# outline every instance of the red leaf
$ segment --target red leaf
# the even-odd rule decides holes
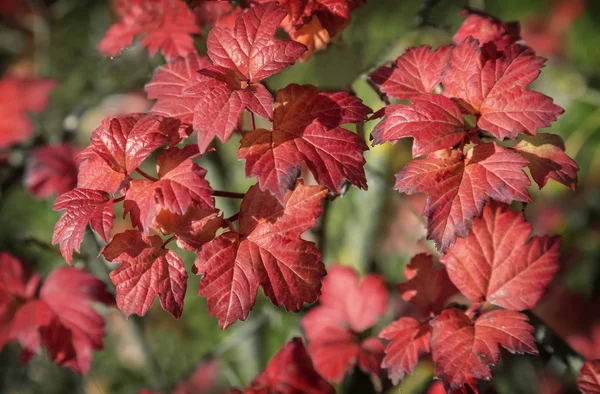
[[[235,71],[239,78],[252,83],[258,82],[276,73],[293,64],[307,48],[303,45],[289,40],[274,39],[274,34],[286,14],[283,10],[274,3],[270,2],[266,4],[257,6],[247,10],[239,16],[233,29],[218,27],[213,27],[207,38],[208,54],[215,65]]]
[[[275,393],[298,394],[334,394],[336,390],[316,372],[310,359],[300,338],[293,338],[271,359],[265,371],[252,382],[250,388],[246,393]]]
[[[420,356],[424,355],[429,353],[430,330],[427,323],[422,323],[411,317],[402,317],[384,328],[380,333],[378,337],[390,340],[390,342],[385,349],[385,354],[381,366],[387,369],[390,378],[395,385],[403,378],[406,373],[412,374]]]
[[[595,394],[600,393],[600,360],[596,360],[592,361],[586,361],[583,365],[581,369],[580,373],[577,379],[577,386],[580,391],[584,394]]]
[[[168,60],[181,56],[185,56],[195,51],[192,35],[201,33],[200,29],[195,22],[195,16],[183,1],[177,0],[118,0],[116,6],[116,12],[120,20],[112,25],[99,45],[98,50],[106,56],[114,56],[120,54],[122,50],[132,44],[135,37],[140,36],[144,37],[141,44],[148,49],[151,56],[160,50]]]
[[[82,151],[79,157],[81,161],[77,176],[77,187],[84,189],[91,189],[105,192],[111,194],[115,193],[123,188],[127,182],[124,174],[113,170],[105,161],[89,147]]]
[[[533,137],[527,137],[514,147],[523,157],[529,161],[529,166],[532,177],[539,186],[540,189],[546,185],[548,179],[552,179],[570,188],[574,191],[577,184],[577,172],[579,168],[573,159],[566,155],[564,143],[561,137],[557,135],[544,133]]]
[[[398,175],[395,189],[408,194],[421,192],[429,195],[423,215],[427,222],[428,238],[434,239],[439,250],[443,250],[452,244],[457,236],[466,237],[475,217],[481,215],[486,196],[501,202],[510,203],[514,200],[529,202],[530,198],[526,188],[531,183],[522,169],[527,163],[519,154],[508,149],[498,146],[494,143],[477,145],[467,153],[466,157],[456,150],[443,150],[435,152],[422,159],[413,161],[406,165]]]
[[[184,215],[190,206],[195,206],[201,209],[214,209],[214,200],[212,196],[212,189],[205,179],[206,171],[190,160],[198,155],[197,147],[188,145],[184,148],[175,147],[164,150],[158,157],[157,168],[159,179],[155,182],[147,180],[132,180],[125,197],[124,206],[125,214],[129,213],[133,224],[147,235],[153,224],[154,219],[161,209],[166,209],[175,214]]]
[[[462,141],[466,134],[463,117],[458,106],[449,99],[437,94],[416,95],[412,100],[412,105],[393,105],[385,107],[383,118],[375,127],[372,135],[374,144],[381,144],[385,142],[394,142],[401,138],[414,137],[412,152],[414,157],[442,149],[451,147]]]
[[[162,307],[176,318],[181,317],[185,293],[187,286],[187,273],[182,259],[174,252],[163,247],[163,243],[160,237],[155,235],[144,237],[139,231],[129,230],[122,233],[115,235],[112,241],[101,252],[108,261],[123,263],[109,275],[116,287],[116,298],[119,309],[128,317],[132,314],[144,316],[158,295]]]
[[[449,65],[442,79],[444,95],[457,101],[467,113],[478,115],[477,127],[490,132],[498,139],[516,138],[520,132],[535,135],[538,128],[547,127],[563,112],[562,108],[552,103],[552,99],[538,92],[525,90],[526,86],[538,77],[541,68],[546,60],[535,56],[530,49],[517,45],[510,46],[505,53],[490,55],[494,48],[486,52],[479,48],[477,41],[469,38],[453,49]]]
[[[194,109],[198,101],[196,97],[192,95],[185,95],[182,91],[189,81],[195,79],[197,71],[210,65],[209,59],[194,52],[185,57],[181,57],[176,59],[162,67],[157,68],[150,82],[145,87],[149,99],[156,99],[157,101],[152,108],[151,112],[158,115],[175,118],[180,120],[184,126],[191,126],[193,119]]]
[[[446,389],[451,392],[462,390],[469,387],[476,392],[477,379],[491,380],[490,366],[498,361],[500,353],[500,346],[514,353],[537,353],[532,334],[534,329],[527,323],[527,317],[519,312],[500,310],[489,312],[482,315],[473,323],[463,312],[457,309],[444,310],[432,323],[431,344],[432,357],[435,363],[435,373],[437,377],[442,379]]]
[[[234,71],[220,66],[208,66],[199,71],[184,89],[184,94],[194,98],[196,102],[193,125],[198,132],[198,144],[201,152],[204,152],[215,137],[219,137],[221,141],[226,142],[231,136],[233,131],[236,127],[243,110],[247,109],[267,119],[272,119],[272,97],[265,87],[259,83],[253,83],[249,84],[238,76]]]
[[[522,214],[512,211],[506,206],[499,205],[494,207],[485,206],[482,218],[476,219],[472,230],[467,238],[457,240],[456,244],[447,250],[445,254],[440,260],[446,266],[450,279],[466,297],[475,302],[487,301],[507,309],[520,310],[533,308],[542,295],[558,268],[560,237],[536,236],[527,241],[532,231],[531,224],[525,221]]]
[[[198,250],[204,244],[210,241],[215,237],[217,230],[221,228],[223,224],[223,216],[219,214],[219,210],[207,210],[201,209],[191,206],[184,215],[175,214],[167,210],[162,210],[156,217],[156,224],[154,227],[158,229],[164,234],[175,234],[177,238],[177,245],[183,249],[194,251]]]
[[[58,145],[38,147],[32,152],[30,161],[28,163],[25,175],[25,186],[32,194],[38,198],[44,198],[65,193],[76,187],[77,182],[78,162],[77,157],[80,151],[76,146],[68,144]]]
[[[457,290],[449,279],[445,269],[434,269],[433,259],[431,255],[423,254],[418,254],[412,258],[410,264],[405,266],[405,276],[407,281],[396,286],[405,301],[410,302],[424,309],[425,311],[437,314],[441,312],[448,297],[456,293]]]
[[[33,125],[26,114],[40,112],[46,107],[48,94],[55,87],[55,82],[51,80],[19,78],[9,76],[0,79],[0,95],[2,98],[2,104],[0,107],[0,148],[5,148],[11,145],[25,140],[30,137],[33,131]]]
[[[53,244],[59,243],[61,252],[66,261],[71,263],[73,250],[79,253],[81,244],[88,223],[95,232],[102,237],[105,242],[108,242],[109,234],[113,224],[114,215],[112,207],[113,201],[103,192],[95,190],[77,188],[60,196],[54,203],[53,207],[54,211],[65,210],[61,217],[55,226],[52,241]]]
[[[344,92],[321,93],[313,86],[291,84],[277,93],[274,115],[273,131],[259,129],[246,133],[242,139],[238,157],[246,161],[246,176],[257,176],[261,190],[268,190],[281,200],[288,189],[294,185],[299,175],[301,165],[304,161],[319,183],[339,193],[345,179],[361,188],[367,189],[364,167],[363,151],[368,149],[365,143],[358,135],[338,126],[343,123],[353,123],[365,120],[369,110],[360,100]]]
[[[283,305],[287,310],[298,311],[305,302],[316,302],[321,285],[320,280],[326,272],[320,258],[320,254],[313,243],[301,239],[300,235],[316,224],[316,220],[322,211],[322,202],[327,190],[316,186],[305,186],[300,181],[295,189],[286,195],[282,204],[268,193],[262,193],[256,185],[250,188],[242,201],[239,219],[239,232],[228,231],[203,246],[194,265],[193,272],[203,275],[199,287],[199,295],[208,298],[209,313],[217,318],[223,330],[239,319],[245,320],[254,304],[259,283],[267,295],[275,305]]]
[[[362,342],[358,335],[371,327],[385,314],[387,306],[387,291],[384,281],[377,275],[368,275],[359,281],[356,273],[350,268],[334,265],[329,270],[327,277],[323,280],[322,293],[320,300],[321,305],[310,310],[301,321],[309,343],[308,351],[312,358],[317,371],[325,378],[339,383],[358,361],[365,372],[379,375],[383,347],[378,339],[370,338]]]
[[[180,124],[179,120],[151,115],[132,114],[125,116],[104,119],[101,125],[93,131],[90,141],[90,149],[99,155],[114,171],[126,174],[130,174],[155,150],[168,142],[170,146],[177,144],[181,139],[178,132]]]
[[[452,46],[447,46],[441,47],[432,52],[430,46],[426,45],[419,46],[421,47],[407,49],[405,53],[396,59],[395,64],[390,67],[386,66],[382,66],[368,76],[379,86],[381,91],[391,97],[402,99],[410,99],[422,93],[431,93],[434,89],[441,81],[442,73],[447,66],[452,50]]]
[[[483,12],[467,8],[462,11],[463,16],[467,16],[461,26],[453,37],[454,44],[461,44],[468,36],[478,40],[481,46],[489,42],[493,42],[500,50],[503,50],[520,39],[520,27],[518,22],[511,22],[505,23],[498,19]]]

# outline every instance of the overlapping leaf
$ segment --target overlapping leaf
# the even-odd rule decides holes
[[[52,241],[53,244],[59,243],[61,252],[66,261],[70,263],[72,259],[73,250],[79,252],[81,243],[88,224],[107,243],[109,234],[113,224],[114,215],[112,206],[113,200],[107,196],[105,192],[89,189],[77,188],[60,196],[53,205],[53,209],[57,211],[63,210],[65,211],[55,226]]]
[[[554,104],[551,98],[540,93],[525,89],[538,75],[546,59],[535,56],[530,49],[515,44],[509,47],[505,53],[493,53],[494,48],[489,48],[485,51],[479,48],[478,41],[468,38],[452,50],[449,66],[442,77],[443,91],[444,95],[455,100],[468,113],[478,116],[477,127],[490,132],[498,139],[515,138],[521,133],[535,135],[538,128],[548,127],[563,112],[562,108]]]
[[[201,209],[214,209],[214,201],[212,194],[212,189],[205,179],[206,170],[194,163],[191,159],[198,156],[198,147],[188,145],[184,148],[175,147],[164,150],[158,157],[157,164],[158,180],[154,181],[145,179],[131,181],[124,202],[125,214],[129,213],[133,224],[147,235],[153,224],[154,219],[161,209],[165,209],[175,214],[183,215],[187,212],[189,207],[193,205]]]
[[[199,26],[195,22],[195,16],[183,1],[177,0],[117,0],[115,10],[119,18],[118,22],[112,25],[99,45],[98,50],[106,56],[114,56],[120,54],[122,50],[131,45],[134,39],[139,36],[143,37],[141,44],[148,49],[151,56],[160,51],[168,59],[173,59],[179,56],[186,56],[195,51],[194,43],[192,35],[201,33]]]
[[[176,318],[181,316],[183,309],[183,304],[187,283],[187,273],[182,259],[174,252],[165,248],[160,237],[155,235],[144,237],[139,231],[129,230],[114,236],[112,241],[103,249],[102,254],[108,261],[122,263],[119,267],[110,273],[110,277],[116,287],[116,299],[118,308],[128,317],[132,314],[145,315],[156,297],[159,297],[162,307]]]
[[[584,394],[595,394],[600,393],[600,360],[594,360],[592,361],[586,361],[581,368],[580,373],[577,379],[577,386],[580,391]]]
[[[492,143],[477,145],[465,155],[455,150],[441,150],[433,153],[422,159],[412,161],[398,174],[395,189],[408,194],[421,192],[429,195],[423,215],[427,222],[428,238],[435,240],[438,249],[443,250],[452,244],[457,236],[466,237],[475,217],[481,215],[486,196],[495,200],[507,203],[517,200],[528,202],[530,198],[526,188],[531,183],[522,169],[528,162],[517,153]]]
[[[89,146],[82,151],[79,157],[80,163],[77,175],[77,187],[84,189],[91,189],[105,192],[109,194],[113,194],[122,189],[129,183],[122,172],[118,172],[112,169],[105,160],[95,153]]]
[[[219,210],[207,210],[191,206],[185,214],[176,214],[166,210],[162,210],[156,217],[154,227],[158,229],[164,234],[174,234],[177,238],[177,245],[183,249],[194,251],[198,250],[205,243],[211,241],[214,237],[218,229],[222,227],[223,223],[223,216],[219,214]]]
[[[340,124],[364,121],[370,110],[362,104],[361,100],[344,92],[319,92],[314,86],[291,84],[277,93],[272,131],[259,129],[246,133],[242,139],[238,157],[246,160],[246,176],[257,176],[261,190],[268,190],[281,200],[285,194],[295,183],[299,175],[301,164],[306,163],[318,182],[339,193],[345,179],[359,187],[366,188],[366,179],[363,167],[365,162],[363,152],[368,148],[359,136],[339,126]]]
[[[466,392],[468,386],[476,393],[477,380],[488,380],[492,378],[490,367],[498,362],[501,346],[513,353],[529,353],[536,354],[537,350],[534,344],[533,327],[528,324],[526,316],[518,312],[502,310],[497,310],[485,313],[472,322],[468,316],[458,309],[451,309],[443,311],[431,324],[432,328],[430,347],[433,359],[435,363],[435,373],[437,377],[442,379],[447,392]]]
[[[435,94],[414,95],[411,105],[404,105],[400,104],[387,106],[383,111],[383,118],[376,126],[372,134],[374,144],[381,144],[385,142],[394,142],[401,138],[414,137],[412,151],[414,157],[453,146],[461,142],[466,137],[466,131],[463,116],[458,106],[448,98]]]
[[[259,284],[263,287],[265,293],[275,305],[283,305],[287,310],[298,311],[305,302],[316,302],[321,286],[320,280],[326,273],[318,251],[313,243],[300,239],[301,234],[316,224],[316,220],[322,211],[322,201],[326,194],[326,189],[316,186],[304,186],[301,181],[280,203],[270,194],[263,192],[256,186],[250,188],[242,201],[239,218],[239,231],[226,232],[203,246],[193,268],[194,273],[203,275],[199,287],[199,295],[208,297],[209,314],[216,316],[223,330],[237,320],[244,320],[254,305]]]
[[[68,144],[38,147],[34,150],[28,163],[25,175],[25,186],[32,194],[38,198],[45,198],[54,195],[58,196],[71,190],[77,186],[78,166],[78,162],[77,157],[80,151],[75,145]]]
[[[542,295],[558,268],[560,237],[540,236],[532,237],[528,242],[532,229],[531,224],[525,221],[521,213],[517,213],[502,205],[488,206],[484,208],[483,217],[476,219],[471,232],[467,238],[459,239],[453,246],[449,248],[440,260],[446,266],[450,279],[466,297],[475,302],[486,301],[508,309],[521,310],[533,308]]]
[[[384,281],[376,275],[368,275],[360,280],[352,269],[336,265],[330,268],[327,276],[323,281],[322,293],[319,306],[309,311],[302,320],[302,326],[309,342],[308,351],[318,372],[325,378],[339,383],[350,370],[357,364],[367,373],[379,375],[383,349],[382,342],[375,338],[360,339],[359,334],[373,326],[385,312],[387,307],[387,291]]]
[[[406,49],[406,52],[397,58],[395,64],[391,66],[382,66],[369,75],[372,81],[381,86],[380,90],[389,96],[400,99],[410,99],[423,93],[431,93],[436,86],[440,84],[443,72],[447,66],[452,50],[452,46],[447,46],[441,47],[432,52],[430,46],[424,45],[419,47]]]
[[[467,17],[453,37],[454,44],[461,44],[468,36],[478,40],[481,46],[489,42],[494,43],[499,50],[503,50],[520,39],[520,27],[519,22],[510,22],[506,23],[486,13],[472,9],[464,9],[462,13]]]

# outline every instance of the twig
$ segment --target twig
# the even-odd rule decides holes
[[[216,197],[235,198],[240,199],[244,198],[245,194],[243,193],[230,192],[226,191],[213,190],[212,195]]]
[[[158,181],[158,179],[148,174],[142,170],[138,168],[134,171],[141,175],[145,178],[154,182]]]
[[[380,100],[386,104],[386,105],[390,105],[391,103],[390,99],[389,98],[385,93],[381,92],[377,85],[372,81],[368,75],[365,75],[364,78],[367,83],[378,96]]]

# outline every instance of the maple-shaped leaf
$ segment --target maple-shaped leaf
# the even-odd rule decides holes
[[[577,184],[577,172],[579,168],[576,162],[565,153],[565,148],[563,140],[559,135],[545,133],[531,137],[527,137],[520,142],[514,147],[523,157],[529,161],[529,167],[533,179],[538,185],[540,189],[546,185],[548,179],[552,179],[570,188],[574,191]]]
[[[453,49],[449,65],[442,78],[443,90],[444,95],[457,101],[465,112],[478,116],[477,127],[489,132],[499,139],[515,138],[521,133],[535,135],[538,128],[548,127],[564,110],[553,103],[551,98],[541,93],[524,89],[540,74],[540,68],[545,64],[545,59],[534,55],[530,49],[515,44],[508,48],[506,52],[491,55],[480,48],[476,40],[468,38]],[[487,52],[492,52],[493,48]]]
[[[368,149],[361,137],[338,125],[346,123],[355,123],[365,120],[370,110],[362,104],[361,100],[344,92],[319,92],[313,85],[300,85],[292,84],[277,92],[274,114],[273,130],[258,129],[246,133],[242,139],[238,157],[246,161],[246,176],[256,176],[261,190],[268,190],[279,199],[294,185],[299,175],[302,162],[306,164],[319,183],[339,193],[344,179],[359,187],[366,189],[366,179],[363,166],[365,162],[363,152]]]
[[[179,57],[165,65],[156,69],[151,80],[145,87],[149,99],[157,99],[156,103],[152,107],[151,112],[157,115],[179,119],[184,127],[192,126],[194,110],[198,101],[196,97],[192,95],[185,95],[183,91],[188,82],[194,79],[197,72],[211,64],[209,58],[194,52],[185,57]]]
[[[299,311],[304,302],[316,302],[321,286],[320,280],[326,273],[318,251],[313,243],[301,239],[301,234],[315,225],[322,211],[322,202],[326,194],[326,189],[316,186],[306,186],[300,181],[293,191],[288,192],[281,203],[269,193],[261,192],[257,185],[251,187],[242,200],[239,217],[239,231],[226,232],[203,246],[193,268],[194,273],[203,275],[199,285],[199,296],[207,297],[209,313],[217,318],[222,329],[226,328],[237,320],[245,320],[254,305],[259,284],[273,303],[292,311]]]
[[[524,219],[522,214],[511,210],[507,206],[499,205],[485,206],[482,217],[475,220],[472,230],[467,238],[458,239],[452,247],[448,248],[440,260],[446,267],[450,279],[465,296],[475,302],[487,301],[507,309],[520,310],[533,308],[542,295],[547,285],[552,279],[559,266],[560,236],[534,236],[529,240],[532,230],[531,224]],[[472,253],[475,249],[479,253]]]
[[[207,210],[198,208],[191,206],[185,214],[176,214],[164,209],[155,217],[156,225],[153,227],[158,229],[164,234],[174,234],[177,238],[177,245],[183,249],[194,251],[199,249],[204,244],[212,240],[215,236],[218,229],[222,227],[223,223],[223,216],[219,214],[219,210]]]
[[[245,393],[259,394],[264,393],[307,394],[335,394],[335,389],[317,373],[309,356],[300,338],[294,338],[288,342],[284,346],[269,362],[266,369],[256,378],[252,382],[249,388]]]
[[[499,359],[501,346],[513,353],[527,353],[536,354],[537,350],[534,344],[533,329],[525,315],[515,311],[497,310],[484,313],[473,322],[466,314],[457,309],[449,309],[442,312],[431,324],[432,328],[430,345],[435,367],[435,375],[442,380],[446,389],[450,392],[465,391],[467,386],[476,392],[477,380],[491,380],[490,366],[495,365]]]
[[[367,373],[379,376],[383,346],[377,338],[360,339],[359,334],[375,325],[386,311],[388,294],[383,279],[376,275],[368,275],[359,280],[357,275],[351,268],[333,265],[323,282],[319,306],[310,310],[302,320],[302,326],[309,342],[308,351],[318,372],[325,378],[339,383],[350,370],[357,364]]]
[[[161,209],[165,209],[175,214],[184,215],[190,206],[194,205],[201,209],[214,209],[214,200],[212,196],[212,189],[205,179],[206,171],[194,163],[191,159],[198,156],[198,151],[197,147],[189,145],[183,148],[174,147],[162,151],[158,157],[157,162],[158,180],[154,181],[144,179],[131,181],[124,200],[124,208],[125,214],[129,213],[133,224],[147,235],[157,214]]]
[[[432,153],[422,159],[409,162],[397,175],[396,190],[409,194],[419,192],[429,194],[422,216],[427,220],[428,239],[434,239],[439,250],[443,250],[452,244],[457,236],[466,237],[473,224],[473,219],[481,214],[486,197],[502,202],[510,203],[514,200],[529,202],[530,198],[526,188],[531,182],[522,169],[528,162],[517,153],[492,143],[487,144],[477,145],[464,156],[460,151],[446,149]]]
[[[25,186],[32,194],[38,198],[45,198],[55,195],[60,195],[69,191],[77,186],[78,166],[78,162],[77,157],[80,151],[79,147],[69,144],[62,145],[42,146],[33,150],[25,172]]]
[[[581,393],[586,394],[596,394],[600,393],[600,360],[594,360],[592,361],[586,361],[581,368],[579,375],[577,379],[577,386]]]
[[[381,91],[391,97],[402,99],[410,99],[423,93],[431,93],[434,89],[441,81],[442,73],[447,66],[452,50],[452,46],[447,46],[441,47],[432,52],[430,46],[423,45],[416,48],[410,48],[403,54],[397,58],[395,63],[391,66],[382,66],[369,75],[372,81],[379,85]]]
[[[168,60],[181,56],[185,56],[195,51],[194,43],[192,35],[201,33],[201,29],[195,22],[195,17],[193,13],[187,6],[184,1],[176,0],[117,0],[115,10],[120,20],[111,26],[98,46],[98,50],[106,56],[114,56],[120,54],[122,50],[131,45],[134,39],[138,36],[143,37],[141,44],[148,49],[151,56],[160,51]]]
[[[418,254],[412,258],[410,264],[405,266],[405,274],[406,282],[398,285],[397,287],[404,300],[412,303],[418,306],[427,312],[440,313],[448,297],[456,293],[457,290],[451,282],[445,269],[443,268],[435,269],[432,255],[425,254]]]
[[[430,353],[429,340],[430,342],[430,332],[429,325],[411,317],[403,317],[386,326],[378,336],[391,341],[385,348],[385,356],[380,367],[387,369],[390,378],[395,385],[403,378],[406,373],[412,374],[420,356]]]
[[[520,39],[520,27],[519,22],[504,22],[490,15],[480,11],[468,8],[464,8],[461,13],[467,17],[453,37],[454,44],[461,44],[468,36],[478,40],[481,46],[491,41],[497,46],[499,50],[503,50]]]
[[[129,175],[155,150],[168,142],[170,146],[176,145],[180,140],[179,131],[180,122],[172,118],[165,118],[153,115],[133,114],[111,118],[105,118],[99,127],[94,130],[90,139],[90,148],[108,164],[114,171]]]
[[[109,234],[113,224],[114,215],[112,206],[113,200],[107,196],[107,194],[101,191],[88,189],[77,188],[60,196],[54,203],[53,208],[56,211],[65,210],[55,226],[52,240],[52,244],[60,243],[60,252],[69,264],[72,259],[73,250],[79,253],[84,234],[88,224],[107,243]]]
[[[412,105],[404,105],[400,104],[387,106],[383,111],[383,118],[375,127],[372,134],[374,144],[381,144],[385,142],[394,142],[402,138],[410,137],[414,138],[412,149],[413,157],[451,147],[462,141],[466,134],[465,124],[460,109],[452,100],[437,94],[424,94],[412,97]]]
[[[182,315],[184,298],[187,285],[187,273],[182,259],[173,251],[166,249],[161,238],[156,235],[145,237],[140,232],[133,230],[128,230],[123,233],[116,234],[113,239],[101,252],[108,261],[122,263],[119,267],[110,273],[110,277],[116,288],[116,297],[117,305],[127,318],[132,314],[144,316],[153,303],[154,299],[158,297],[164,310],[172,314],[176,319]]]
[[[80,163],[77,175],[77,188],[90,189],[107,192],[109,194],[115,193],[127,185],[128,181],[122,172],[118,172],[109,166],[107,162],[91,149],[90,145],[79,154]]]
[[[25,140],[30,137],[33,131],[33,125],[31,121],[28,117],[28,113],[36,113],[41,111],[46,107],[49,93],[57,83],[51,80],[30,78],[21,78],[10,76],[0,79],[0,94],[2,98],[2,104],[0,107],[0,148],[5,148],[11,145]]]

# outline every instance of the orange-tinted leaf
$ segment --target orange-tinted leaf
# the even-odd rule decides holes
[[[430,331],[428,323],[422,323],[411,317],[403,317],[386,326],[380,333],[378,337],[390,340],[385,349],[385,354],[381,366],[387,369],[390,378],[395,385],[402,379],[406,373],[412,374],[420,356],[430,353],[429,352]]]
[[[522,169],[528,163],[518,153],[491,143],[474,146],[465,157],[457,150],[443,150],[435,152],[422,159],[409,162],[397,176],[396,190],[409,194],[421,192],[429,195],[423,215],[427,222],[428,238],[434,239],[439,250],[443,250],[452,244],[457,236],[466,237],[473,224],[473,219],[481,214],[486,196],[495,200],[507,203],[517,200],[528,202],[530,198],[526,188],[531,183]]]
[[[580,391],[584,394],[596,394],[600,393],[600,360],[595,360],[593,361],[586,361],[581,368],[580,373],[577,379],[577,386]]]
[[[452,50],[452,46],[447,46],[441,47],[432,52],[430,46],[424,45],[419,47],[407,49],[405,53],[396,59],[395,64],[390,67],[386,66],[382,66],[369,75],[376,84],[380,85],[380,90],[389,96],[401,99],[410,99],[422,93],[431,93],[440,82],[442,77],[442,73],[447,66]]]
[[[475,302],[487,301],[511,310],[521,310],[533,308],[542,295],[558,268],[560,237],[538,236],[532,237],[528,242],[532,229],[531,224],[525,221],[521,213],[515,212],[503,205],[489,206],[484,207],[483,216],[475,220],[472,230],[467,238],[460,239],[448,249],[440,260],[446,266],[450,279],[466,297]]]
[[[222,227],[223,223],[223,216],[219,214],[219,210],[209,210],[201,209],[191,206],[186,213],[182,215],[173,213],[167,210],[162,210],[156,217],[156,224],[154,227],[158,229],[164,234],[175,234],[177,238],[177,245],[183,249],[194,251],[199,249],[204,244],[212,240],[215,236],[218,229]]]
[[[533,179],[538,185],[540,189],[546,185],[548,179],[552,179],[574,190],[577,184],[577,172],[579,168],[573,159],[566,155],[564,143],[559,135],[545,133],[539,134],[534,137],[527,137],[514,147],[523,157],[529,161],[529,167]]]
[[[490,366],[496,364],[500,355],[500,346],[514,353],[537,353],[534,343],[533,332],[533,327],[528,324],[526,316],[518,312],[501,310],[484,313],[474,322],[461,311],[457,309],[449,309],[441,313],[436,319],[431,322],[432,330],[430,347],[435,366],[435,375],[442,380],[446,389],[451,392],[463,390],[468,386],[476,392],[477,379],[491,380]]]
[[[228,231],[203,246],[194,265],[193,272],[203,275],[199,287],[199,295],[207,297],[209,313],[217,318],[223,330],[237,320],[244,320],[254,305],[259,282],[268,298],[277,306],[283,305],[287,310],[298,311],[305,302],[314,302],[318,297],[321,285],[320,280],[326,273],[318,251],[313,243],[301,239],[300,235],[316,224],[316,220],[321,213],[326,190],[317,186],[305,186],[300,182],[293,191],[288,193],[281,204],[269,193],[261,192],[257,186],[251,187],[242,201],[239,219],[239,232]]]
[[[238,157],[246,160],[246,176],[257,176],[261,190],[268,190],[281,200],[285,194],[295,183],[299,175],[301,165],[304,161],[319,183],[338,193],[345,179],[362,188],[366,188],[366,179],[363,167],[364,163],[363,151],[367,150],[367,146],[359,136],[339,126],[340,124],[364,121],[370,110],[358,99],[344,92],[320,92],[313,86],[291,84],[278,92],[274,112],[273,131],[259,129],[246,133],[242,139]]]
[[[439,313],[443,308],[444,304],[448,297],[456,293],[457,290],[449,279],[445,268],[434,269],[433,259],[431,255],[423,254],[418,254],[412,258],[410,264],[405,266],[405,276],[407,281],[396,286],[404,299],[422,308],[428,312]]]
[[[131,45],[135,37],[142,36],[142,46],[147,47],[151,56],[160,51],[169,60],[180,56],[185,56],[195,51],[192,35],[201,33],[200,27],[195,24],[195,16],[183,1],[177,0],[117,0],[116,7],[116,12],[119,18],[118,22],[112,25],[99,45],[98,50],[106,56],[114,56],[120,54],[122,50]]]
[[[385,142],[394,142],[402,138],[414,137],[412,152],[414,157],[456,145],[463,140],[466,134],[465,126],[462,114],[458,106],[449,99],[437,94],[414,95],[411,105],[391,105],[386,107],[383,112],[383,118],[375,127],[372,134],[374,144],[381,144]]]
[[[117,306],[128,317],[132,314],[145,315],[156,297],[159,297],[162,307],[176,318],[181,316],[183,309],[183,304],[187,283],[187,273],[182,259],[174,252],[163,247],[162,239],[155,235],[144,237],[139,231],[129,230],[122,233],[115,235],[112,241],[101,252],[108,261],[123,263],[109,275],[117,290],[116,294]]]
[[[350,370],[358,363],[365,372],[379,376],[383,347],[377,338],[360,339],[359,334],[375,325],[386,311],[388,294],[383,279],[376,275],[368,275],[359,280],[357,274],[350,268],[335,265],[330,268],[327,276],[323,281],[322,292],[319,306],[310,310],[302,320],[302,326],[309,342],[308,351],[318,372],[325,378],[339,383]]]
[[[96,190],[77,188],[60,196],[53,205],[53,209],[57,211],[61,210],[65,210],[61,217],[55,226],[52,241],[53,244],[59,243],[61,252],[66,261],[71,263],[73,250],[79,253],[81,244],[88,222],[92,229],[107,242],[109,234],[113,224],[114,215],[112,207],[113,201],[104,192]]]
[[[25,175],[25,186],[32,194],[38,198],[44,198],[65,193],[71,190],[77,186],[78,162],[77,157],[80,151],[75,145],[68,144],[38,147],[34,150],[28,163]]]

